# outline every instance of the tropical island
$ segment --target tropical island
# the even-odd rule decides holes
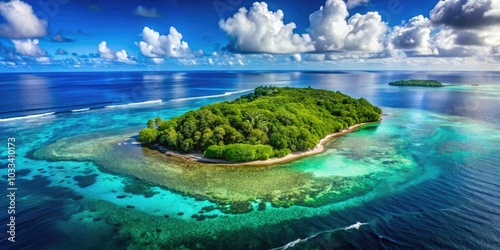
[[[388,83],[390,84],[388,85],[395,86],[413,86],[432,87],[444,87],[445,85],[444,86],[441,82],[434,80],[418,80],[412,79],[414,80],[400,80]]]
[[[204,158],[213,159],[221,159],[233,162],[244,162],[264,160],[274,157],[279,158],[284,157],[294,152],[305,152],[317,147],[319,142],[331,135],[355,125],[371,122],[379,121],[382,111],[379,107],[373,105],[364,98],[356,99],[338,92],[308,88],[280,88],[279,87],[257,87],[253,93],[244,95],[235,100],[217,103],[208,105],[169,120],[164,120],[158,117],[154,120],[148,120],[147,127],[139,132],[139,141],[146,144],[156,144],[160,146],[183,154],[196,153],[203,153]]]

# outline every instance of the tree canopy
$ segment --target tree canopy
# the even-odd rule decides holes
[[[357,99],[338,92],[308,88],[270,87],[257,87],[254,92],[243,96],[233,101],[228,101],[207,105],[195,111],[190,111],[180,116],[165,121],[158,117],[154,120],[149,120],[145,129],[140,132],[139,141],[147,143],[156,142],[171,149],[183,152],[204,152],[206,158],[220,158],[240,162],[283,156],[291,152],[307,150],[316,147],[319,140],[327,135],[359,123],[377,121],[382,113],[381,109],[373,105],[363,98]],[[156,134],[150,130],[157,130]]]
[[[446,86],[441,83],[441,82],[434,80],[418,80],[412,79],[414,80],[400,80],[388,83],[390,84],[388,85],[397,86],[415,86],[434,87],[441,87]]]

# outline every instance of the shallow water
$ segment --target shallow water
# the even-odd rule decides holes
[[[287,246],[301,249],[364,248],[427,248],[496,249],[500,244],[500,184],[498,158],[500,151],[499,119],[500,115],[500,74],[488,72],[346,72],[330,73],[278,72],[216,73],[120,73],[114,74],[84,73],[8,75],[0,87],[15,98],[2,100],[0,127],[5,138],[12,136],[16,137],[17,188],[16,246],[1,238],[1,249],[89,249],[177,247],[216,249],[266,249]],[[169,163],[150,156],[150,152],[120,141],[142,128],[147,119],[159,116],[169,118],[209,103],[234,99],[246,90],[265,84],[338,90],[355,97],[364,97],[384,109],[384,121],[338,138],[330,143],[326,152],[290,163],[261,169],[197,169],[193,166],[172,167],[164,173],[161,166]],[[236,215],[202,209],[215,205],[214,199],[224,197],[262,199],[271,195],[279,200],[287,200],[283,193],[304,189],[305,194],[312,194],[308,180],[323,183],[328,179],[330,197],[318,207],[292,205],[288,208],[274,208],[267,202],[265,211],[258,211],[256,201],[252,212]],[[74,151],[66,150],[80,156],[62,161],[37,160],[35,151],[55,143],[76,138],[80,141]],[[410,78],[429,78],[455,85],[444,88],[398,87],[386,86],[389,81]],[[1,147],[2,171],[6,175],[7,151],[3,143]],[[10,119],[15,117],[54,112],[54,114],[32,119]],[[98,138],[115,138],[118,142],[95,144]],[[25,95],[37,88],[45,90],[35,98]],[[8,223],[7,213],[1,213],[0,221]],[[208,190],[218,195],[212,196],[202,192]],[[83,108],[91,108],[78,112],[70,111]],[[354,228],[356,222],[366,223]],[[6,187],[4,175],[1,184]]]

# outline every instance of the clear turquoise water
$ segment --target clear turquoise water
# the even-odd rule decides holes
[[[498,158],[500,147],[499,119],[500,115],[500,74],[489,72],[333,72],[274,72],[217,73],[199,72],[195,73],[137,73],[8,75],[0,85],[0,89],[9,92],[12,98],[2,100],[0,127],[3,141],[8,137],[16,137],[18,204],[17,209],[16,244],[9,244],[2,235],[0,245],[4,249],[79,249],[145,248],[186,246],[191,248],[204,247],[208,249],[266,249],[286,246],[300,249],[365,248],[412,248],[497,249],[500,245],[500,184]],[[86,134],[98,137],[133,133],[142,127],[147,119],[158,116],[170,118],[209,103],[234,99],[248,89],[267,84],[337,90],[356,97],[364,97],[384,109],[384,121],[338,138],[329,144],[325,153],[280,166],[288,171],[310,173],[319,178],[326,177],[359,178],[372,186],[373,190],[347,200],[315,208],[294,206],[285,209],[269,207],[265,210],[225,217],[217,211],[211,212],[219,217],[198,222],[190,216],[211,203],[176,193],[85,161],[48,162],[33,159],[32,152],[65,137]],[[388,81],[413,78],[436,79],[453,86],[444,88],[396,87],[386,86]],[[8,118],[56,111],[52,116],[13,120]],[[2,175],[6,175],[7,152],[3,142],[1,150]],[[147,104],[107,107],[158,99],[164,101]],[[8,224],[7,213],[1,212],[0,220]],[[91,176],[88,183],[82,182],[77,176]],[[357,222],[365,223],[358,229],[348,227]],[[36,89],[45,90],[31,95],[24,93]],[[88,107],[92,109],[80,112],[70,111]],[[7,211],[5,198],[0,209]],[[2,176],[2,186],[6,187],[6,176]],[[131,187],[140,191],[131,193]],[[470,86],[474,82],[481,86]]]

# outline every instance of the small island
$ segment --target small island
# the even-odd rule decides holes
[[[356,99],[338,92],[308,88],[272,87],[257,87],[254,92],[240,97],[236,100],[212,104],[200,108],[169,120],[162,120],[159,116],[154,120],[150,119],[147,123],[147,128],[140,131],[138,140],[144,144],[155,145],[180,153],[179,155],[202,153],[205,159],[219,159],[232,162],[246,162],[264,160],[274,157],[281,158],[295,152],[306,152],[318,147],[319,143],[329,138],[334,134],[360,124],[379,121],[382,111],[379,107],[373,105],[364,98]]]
[[[444,86],[441,82],[434,80],[418,80],[412,79],[414,80],[400,80],[388,83],[390,84],[388,85],[395,86],[413,86],[432,87],[444,87],[445,85]]]

